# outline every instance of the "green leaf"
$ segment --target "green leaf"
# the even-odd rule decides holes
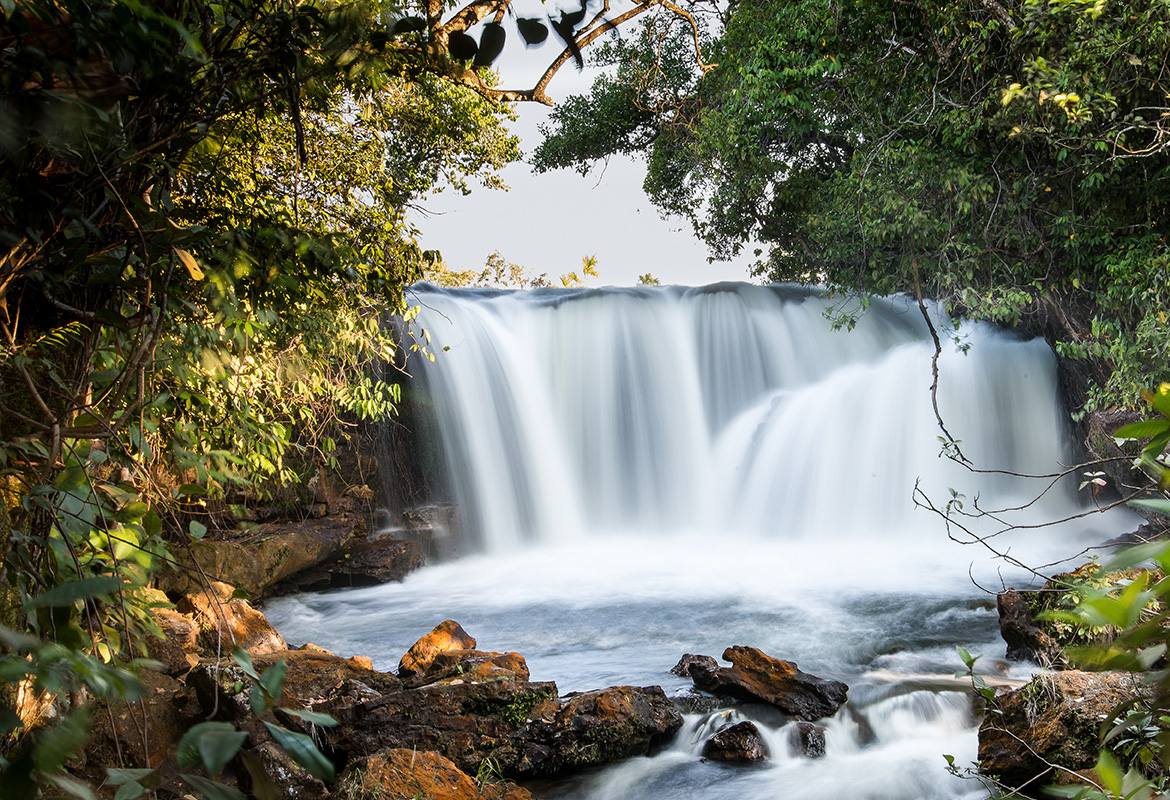
[[[259,679],[260,684],[268,698],[274,701],[279,699],[283,685],[287,672],[287,662],[282,658],[271,666]]]
[[[1145,501],[1130,501],[1129,504],[1134,506],[1135,509],[1144,509],[1150,511],[1156,511],[1170,517],[1170,501],[1165,501],[1165,499],[1145,499]],[[1166,545],[1158,544],[1159,549],[1165,550]]]
[[[157,775],[159,770],[151,770],[151,768],[143,768],[143,770],[123,770],[117,767],[105,767],[105,774],[109,775],[111,784],[118,786],[126,784],[133,780],[137,781],[141,781],[151,775]]]
[[[37,770],[46,775],[56,772],[81,749],[89,735],[89,712],[83,708],[69,713],[64,719],[40,733],[36,740],[32,755],[33,762]]]
[[[1170,420],[1164,419],[1146,420],[1124,426],[1116,430],[1113,435],[1115,439],[1143,439],[1163,433],[1170,429]]]
[[[201,540],[206,534],[207,530],[206,526],[196,521],[191,521],[189,527],[190,537],[195,540]]]
[[[972,656],[970,652],[961,646],[956,646],[956,649],[963,663],[968,670],[972,670],[975,664],[981,656]]]
[[[117,522],[124,524],[139,522],[142,518],[149,510],[149,506],[143,502],[136,502],[128,505],[118,511],[114,517]]]
[[[260,678],[254,667],[251,655],[245,650],[237,646],[233,650],[232,656],[235,661],[248,676],[256,680]]]
[[[1116,759],[1106,750],[1101,750],[1095,770],[1101,781],[1102,787],[1113,797],[1122,797],[1123,773]]]
[[[122,784],[114,796],[114,800],[136,800],[151,790],[136,781],[129,781]]]
[[[112,576],[95,576],[92,577],[69,581],[31,598],[24,603],[25,610],[48,606],[69,607],[78,601],[115,593],[123,586],[122,579]]]
[[[220,737],[229,737],[240,732],[231,723],[216,721],[205,721],[192,726],[181,738],[176,749],[176,759],[180,769],[191,769],[204,761],[202,737],[206,735],[212,735]],[[217,743],[208,743],[208,750],[214,753],[217,747],[221,747],[227,743],[222,741]]]
[[[259,717],[265,714],[270,708],[270,701],[266,694],[257,686],[253,686],[249,694],[249,706],[254,716]]]
[[[206,496],[208,493],[205,488],[197,484],[183,484],[176,492],[177,497],[191,496]]]
[[[306,710],[283,708],[282,711],[312,724],[322,727],[333,727],[339,724],[337,720],[328,714]]]
[[[202,776],[191,774],[180,774],[181,778],[210,800],[247,800],[244,794],[237,789],[208,779]]]
[[[92,789],[87,785],[63,773],[56,773],[44,776],[47,781],[68,794],[81,800],[98,800]]]
[[[203,733],[198,739],[199,750],[205,769],[213,779],[234,757],[247,738],[247,732],[232,729],[230,730],[210,730]]]
[[[73,466],[64,470],[53,480],[52,485],[55,489],[64,492],[69,492],[74,491],[87,483],[87,475],[82,467]]]
[[[290,757],[316,777],[327,782],[332,780],[334,775],[334,766],[320,751],[309,736],[293,732],[268,722],[264,723],[279,745],[284,748]]]
[[[0,644],[14,651],[21,651],[35,649],[39,644],[39,640],[35,637],[12,629],[0,624]]]
[[[0,706],[0,738],[5,736],[23,725],[22,721],[12,708],[5,706]]]

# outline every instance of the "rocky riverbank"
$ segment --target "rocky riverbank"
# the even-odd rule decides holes
[[[1128,587],[1155,585],[1162,574],[1138,568],[1103,573],[1094,562],[1073,572],[1055,576],[1037,590],[1006,590],[997,595],[1001,633],[1007,646],[1006,658],[1035,663],[1045,668],[1023,687],[990,696],[979,731],[979,771],[1000,786],[1038,798],[1054,785],[1102,786],[1102,777],[1096,770],[1103,749],[1118,763],[1133,770],[1136,777],[1157,778],[1162,767],[1149,748],[1158,730],[1149,727],[1148,718],[1157,699],[1156,688],[1144,674],[1127,671],[1081,671],[1073,668],[1076,664],[1102,660],[1100,656],[1119,655],[1111,646],[1122,630],[1102,620],[1095,626],[1069,612],[1085,599],[1085,590],[1116,596]],[[1156,601],[1152,595],[1137,601],[1136,612]],[[1128,733],[1118,737],[1112,732],[1128,719]]]
[[[399,579],[424,561],[416,542],[366,536],[358,515],[340,514],[302,522],[260,525],[243,538],[203,544],[193,552],[182,575],[169,577],[155,593],[155,618],[165,637],[148,655],[158,663],[142,675],[147,691],[142,701],[95,710],[91,744],[72,770],[112,798],[118,786],[107,780],[106,767],[136,770],[165,797],[189,795],[192,757],[179,751],[185,732],[210,719],[242,732],[242,745],[216,778],[227,788],[258,798],[500,798],[522,800],[530,793],[514,782],[568,775],[648,753],[667,745],[683,725],[682,712],[703,705],[706,711],[746,702],[766,705],[795,722],[789,752],[814,759],[826,753],[824,730],[814,721],[834,714],[845,700],[848,686],[801,672],[797,666],[747,646],[731,646],[722,654],[729,667],[708,656],[686,656],[675,670],[693,677],[694,695],[669,699],[659,686],[613,686],[563,695],[553,681],[532,680],[522,654],[479,649],[478,641],[453,620],[443,621],[404,654],[395,672],[380,671],[363,655],[337,655],[310,644],[291,649],[252,601],[289,587],[370,582]],[[769,759],[772,755],[754,723],[729,720],[704,732],[703,757],[732,765]],[[310,737],[333,768],[335,778],[327,782],[300,766],[272,726]],[[268,706],[256,699],[278,684],[278,694]],[[324,726],[322,714],[337,722]]]

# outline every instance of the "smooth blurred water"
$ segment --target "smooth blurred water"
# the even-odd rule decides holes
[[[623,684],[660,685],[671,695],[688,693],[691,683],[668,672],[684,652],[719,656],[728,645],[749,645],[850,685],[850,703],[827,725],[828,755],[815,761],[789,754],[785,718],[750,706],[731,713],[758,719],[774,754],[764,767],[729,767],[700,760],[701,734],[737,717],[693,716],[669,750],[574,779],[535,787],[541,796],[561,798],[719,798],[902,799],[983,796],[982,786],[947,774],[944,752],[964,766],[975,758],[975,718],[962,685],[938,686],[962,667],[954,646],[984,654],[983,669],[1025,678],[1029,668],[1002,664],[993,591],[1027,584],[1030,576],[960,533],[952,540],[938,515],[914,506],[915,486],[939,506],[961,491],[967,510],[1017,506],[1041,492],[1047,482],[971,472],[942,457],[930,395],[932,342],[916,305],[902,298],[876,300],[853,332],[831,331],[817,293],[798,287],[720,287],[526,292],[416,290],[435,360],[413,365],[430,390],[465,525],[460,559],[430,566],[398,585],[272,600],[266,612],[291,643],[310,641],[340,653],[369,655],[379,669],[392,670],[409,645],[443,619],[457,619],[484,649],[521,652],[536,680],[555,680],[563,693]],[[1051,473],[1069,460],[1052,354],[1047,347],[977,324],[945,329],[938,404],[949,429],[976,467],[1025,473]],[[1080,508],[1074,480],[1061,483],[1028,508],[973,527],[1026,564],[1047,564],[1134,526],[1126,514],[998,534],[1008,524],[1034,524],[1064,517]]]

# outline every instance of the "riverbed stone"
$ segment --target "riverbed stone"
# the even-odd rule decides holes
[[[434,628],[431,632],[420,638],[401,658],[398,669],[399,677],[409,678],[415,675],[425,673],[437,655],[442,652],[454,650],[475,650],[477,643],[455,620],[446,620]]]
[[[819,758],[825,756],[827,747],[825,727],[804,721],[798,721],[789,729],[789,745],[793,754],[811,758]]]
[[[610,763],[630,756],[641,755],[666,742],[681,727],[682,718],[659,687],[614,687],[559,698],[555,683],[499,680],[482,683],[434,685],[389,694],[347,707],[335,707],[329,702],[316,707],[337,717],[341,725],[329,732],[331,746],[355,756],[370,755],[386,748],[414,748],[439,752],[468,774],[477,774],[486,760],[505,777],[517,779],[554,776]]]
[[[1068,773],[1090,769],[1096,765],[1099,756],[1101,724],[1113,711],[1124,703],[1148,697],[1149,691],[1138,674],[1115,672],[1090,673],[1078,671],[1065,671],[1039,675],[1022,688],[996,696],[980,725],[978,754],[980,770],[1012,788],[1028,787],[1029,793],[1038,794],[1041,788]]]
[[[753,722],[747,720],[722,728],[705,742],[702,751],[702,756],[711,760],[734,763],[745,763],[762,761],[770,759],[770,752],[758,728]]]
[[[669,672],[682,677],[693,677],[692,669],[703,673],[712,673],[719,669],[718,661],[709,655],[688,654],[683,655],[675,666]]]
[[[697,688],[714,694],[728,696],[749,702],[768,703],[791,715],[807,721],[813,721],[834,714],[846,700],[848,686],[842,682],[818,677],[800,671],[795,663],[771,657],[754,647],[734,646],[724,651],[723,659],[732,663],[733,667],[721,667],[711,670],[702,662],[693,662],[689,670]]]

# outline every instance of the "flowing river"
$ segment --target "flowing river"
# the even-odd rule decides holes
[[[722,284],[709,287],[524,291],[414,289],[421,310],[413,326],[436,359],[412,358],[411,370],[425,385],[440,427],[449,484],[464,519],[454,558],[426,567],[401,584],[272,600],[265,611],[290,643],[312,642],[344,655],[368,654],[378,669],[393,670],[409,645],[444,619],[457,619],[484,650],[517,651],[526,658],[534,680],[555,680],[562,694],[614,685],[661,685],[669,695],[687,696],[691,682],[668,672],[685,652],[720,656],[729,645],[748,645],[799,664],[803,671],[849,683],[849,702],[826,726],[827,754],[814,760],[790,753],[790,721],[754,705],[687,717],[687,724],[667,750],[568,780],[531,786],[537,797],[599,800],[695,798],[857,800],[986,797],[982,784],[948,774],[946,754],[962,767],[975,760],[977,719],[955,647],[983,655],[978,669],[1009,679],[1026,679],[1034,666],[1004,664],[993,592],[1035,584],[1016,564],[1047,565],[1136,527],[1130,514],[1096,515],[1055,526],[1006,530],[1065,518],[1086,508],[1075,476],[1056,483],[1006,474],[1053,474],[1071,461],[1052,354],[1045,344],[969,322],[955,330],[936,318],[942,342],[937,400],[940,417],[977,473],[944,456],[931,396],[933,341],[916,303],[906,298],[875,299],[852,331],[834,331],[824,315],[831,302],[811,288]],[[702,740],[725,723],[754,719],[770,744],[773,759],[758,767],[727,766],[700,759]],[[951,501],[965,513],[1019,508],[948,527],[939,512]]]

